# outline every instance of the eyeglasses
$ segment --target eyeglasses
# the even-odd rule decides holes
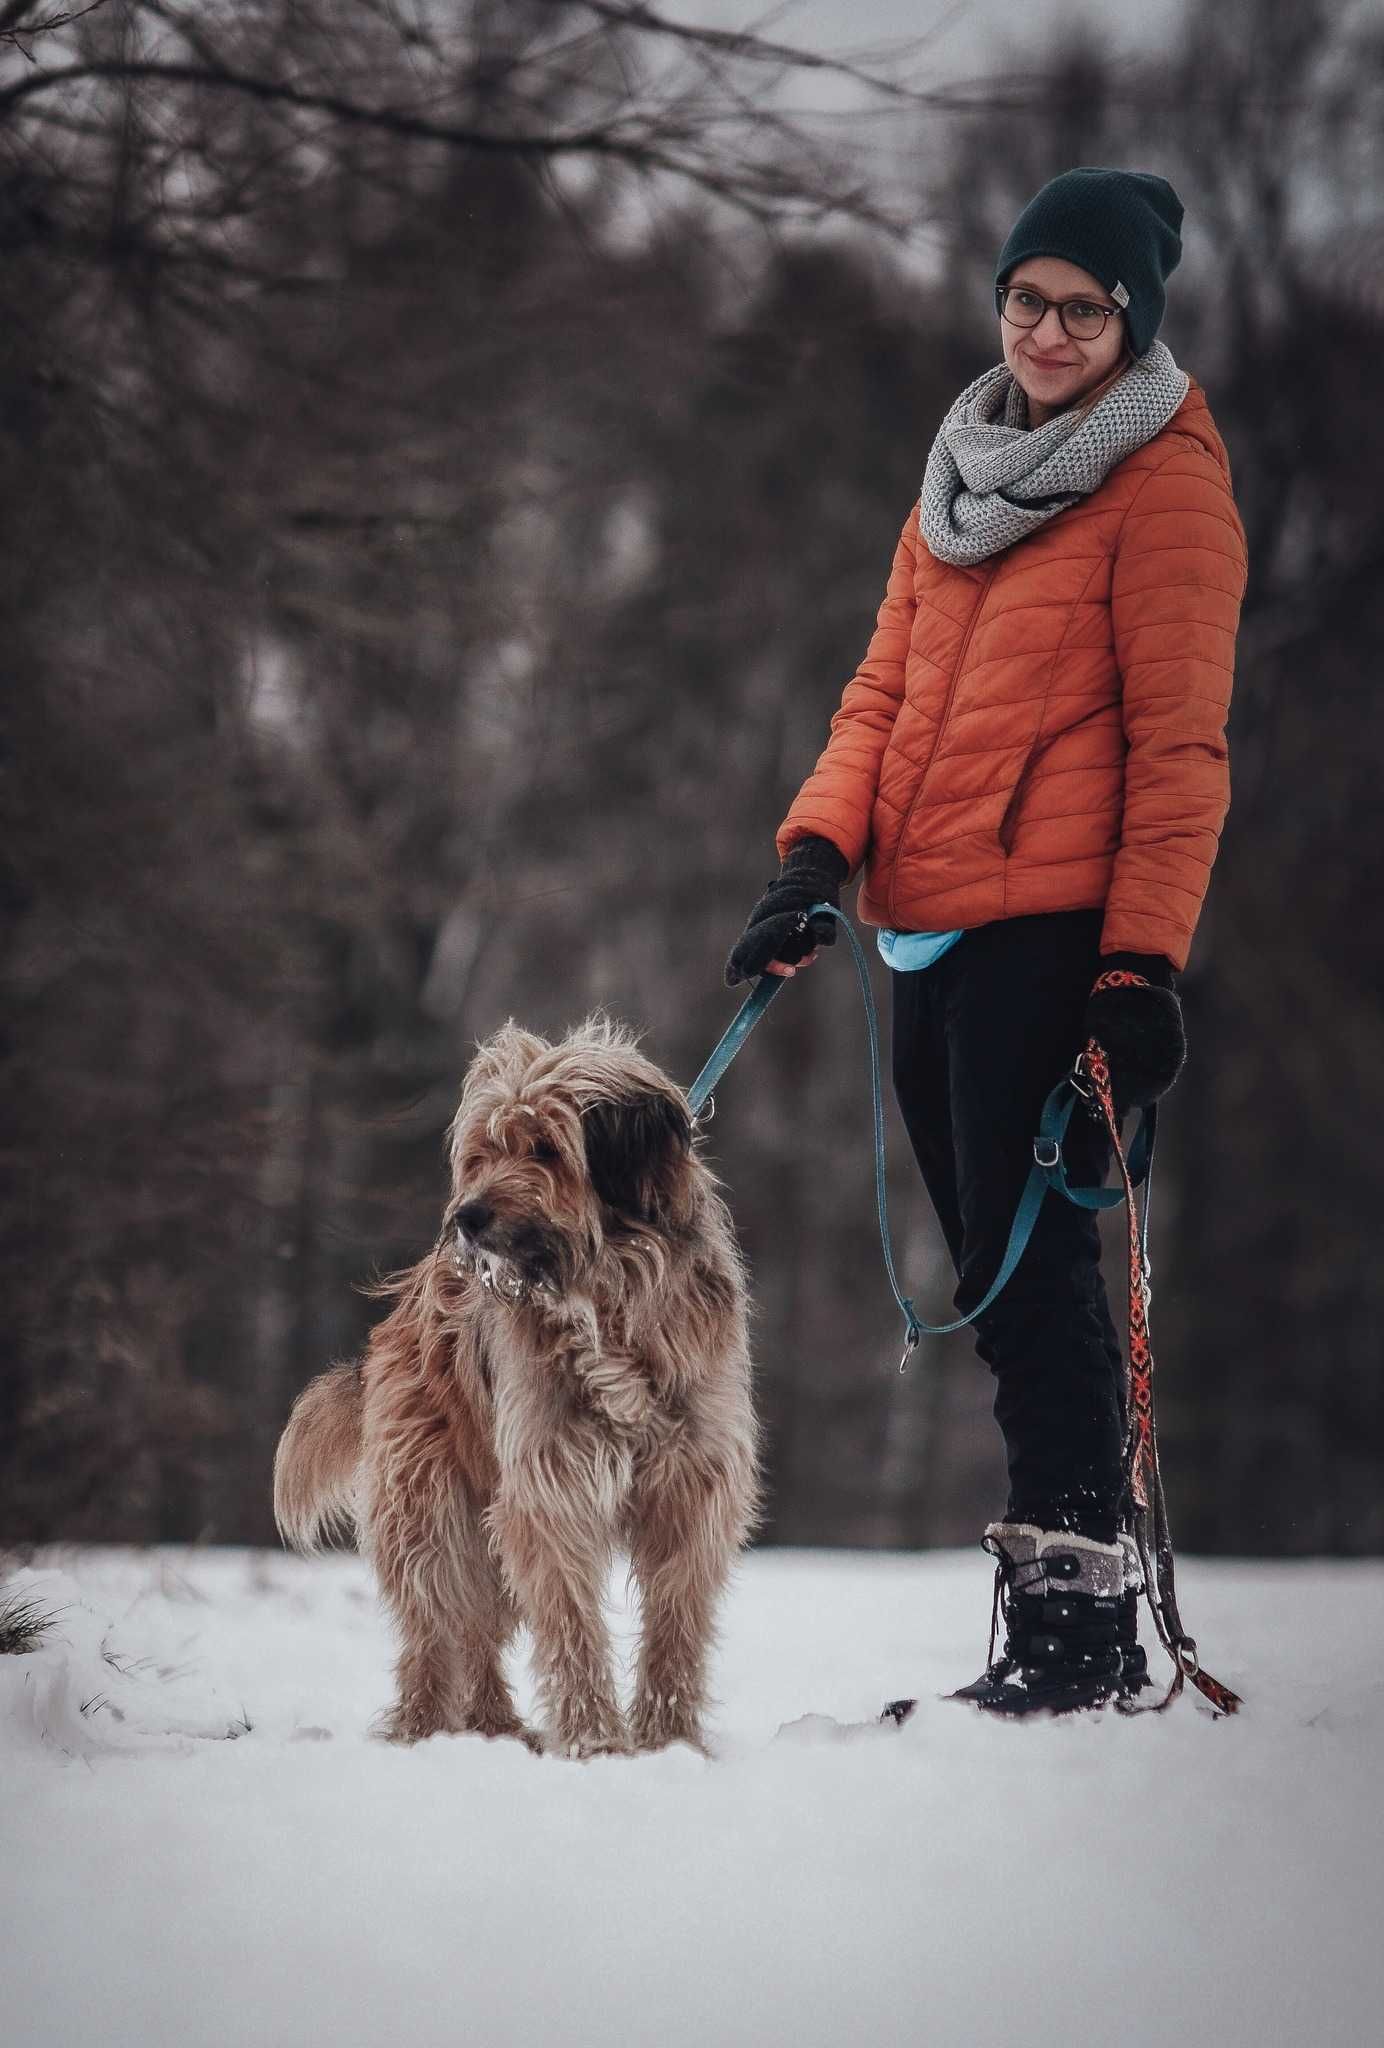
[[[1030,329],[1039,326],[1049,306],[1056,309],[1065,332],[1074,339],[1091,342],[1101,336],[1109,319],[1121,309],[1080,298],[1052,302],[1028,287],[996,287],[996,305],[1001,316],[1017,328]]]

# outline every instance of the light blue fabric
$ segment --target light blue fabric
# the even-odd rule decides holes
[[[920,970],[931,965],[962,937],[964,928],[945,932],[903,932],[881,927],[877,932],[877,947],[882,957],[893,970],[903,972]]]

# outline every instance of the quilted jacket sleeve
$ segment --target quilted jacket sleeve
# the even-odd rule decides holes
[[[1225,725],[1232,686],[1236,632],[1248,572],[1245,536],[1226,475],[1208,452],[1181,440],[1142,485],[1123,522],[1115,559],[1111,597],[1116,658],[1122,677],[1126,757],[1122,833],[1107,899],[1100,950],[1162,954],[1180,971],[1185,966],[1231,799]]]
[[[915,577],[918,543],[918,508],[915,502],[901,534],[871,642],[833,717],[828,742],[777,831],[776,846],[781,860],[796,841],[813,834],[831,839],[847,861],[852,876],[862,863],[869,844],[871,814],[883,755],[903,697],[906,660],[915,613]]]

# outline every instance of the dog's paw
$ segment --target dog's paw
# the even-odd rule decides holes
[[[565,1740],[551,1740],[545,1746],[550,1753],[559,1754],[571,1760],[583,1761],[599,1757],[628,1756],[633,1753],[629,1740],[578,1734]]]
[[[400,1746],[409,1746],[437,1734],[458,1732],[457,1724],[447,1718],[433,1702],[404,1700],[379,1713],[371,1724],[369,1732],[372,1738]]]
[[[544,1741],[544,1748],[549,1752],[580,1760],[601,1756],[629,1755],[632,1748],[629,1732],[618,1709],[599,1708],[579,1715],[562,1716]]]
[[[678,1743],[686,1744],[703,1757],[710,1754],[695,1711],[677,1699],[649,1694],[637,1699],[630,1715],[630,1735],[634,1750],[644,1753],[661,1750]]]
[[[442,1731],[440,1724],[429,1726],[402,1719],[391,1713],[375,1723],[369,1731],[373,1739],[397,1746],[409,1746]]]
[[[463,1731],[481,1736],[488,1740],[500,1740],[511,1739],[521,1741],[533,1754],[541,1754],[545,1746],[539,1735],[527,1727],[518,1719],[486,1718],[467,1721]]]

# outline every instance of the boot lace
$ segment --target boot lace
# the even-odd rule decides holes
[[[997,1538],[987,1533],[982,1539],[982,1547],[995,1558],[996,1564],[993,1586],[989,1646],[987,1654],[987,1674],[1003,1679],[1020,1663],[1019,1646],[1020,1629],[1015,1609],[1017,1597],[1021,1592],[1046,1587],[1045,1562],[1039,1557],[1025,1562],[1009,1557]],[[1001,1617],[1005,1626],[1004,1655],[997,1660],[995,1653]]]

